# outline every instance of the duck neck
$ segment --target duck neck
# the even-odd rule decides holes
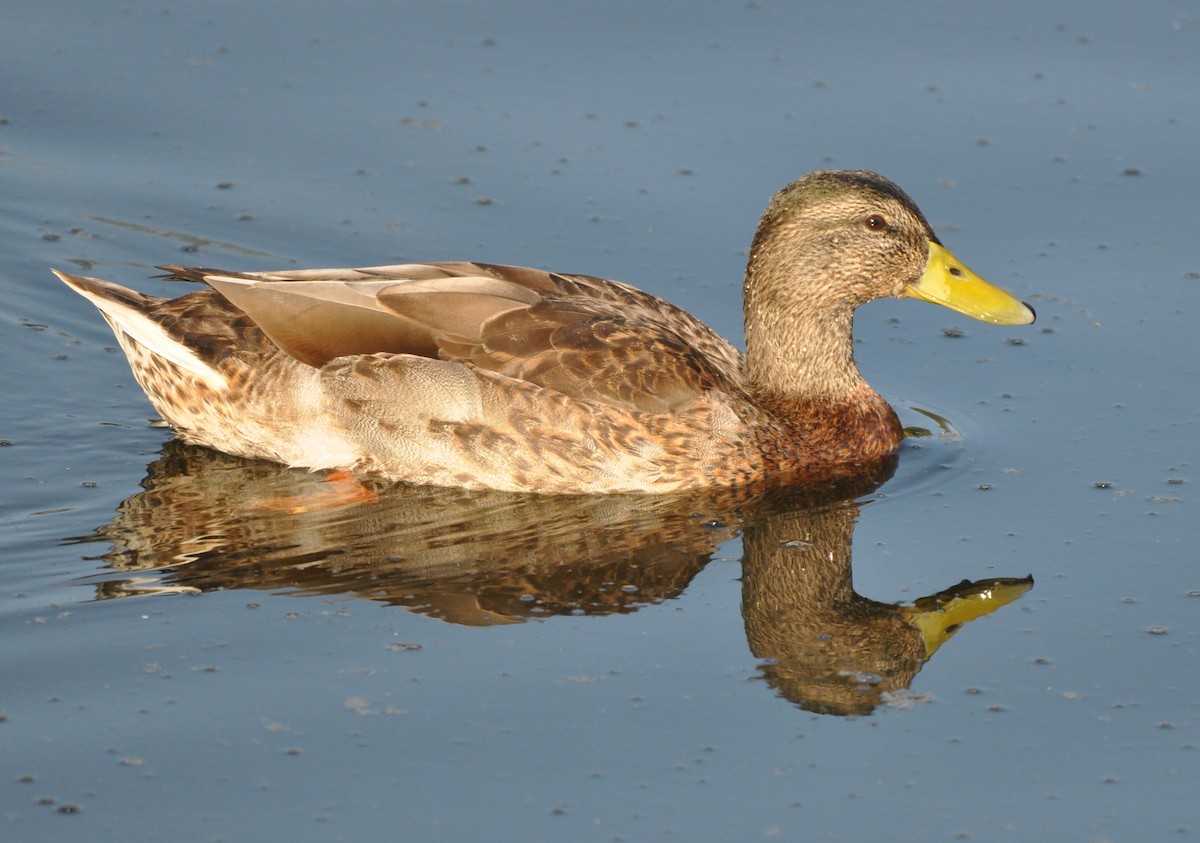
[[[752,391],[762,397],[794,403],[841,403],[853,400],[870,389],[855,363],[853,345],[853,308],[831,306],[812,297],[807,300],[795,298],[794,293],[785,300],[772,301],[770,296],[759,295],[748,277],[746,288],[746,360],[744,373]]]
[[[764,458],[777,468],[802,467],[818,463],[855,463],[882,458],[894,453],[904,435],[894,409],[866,383],[853,359],[853,310],[822,308],[820,303],[808,302],[809,310],[789,314],[785,309],[747,307],[747,353],[744,372],[749,390],[757,403],[781,426],[762,439]]]
[[[854,361],[853,334],[854,307],[860,303],[847,293],[854,279],[830,278],[824,250],[795,235],[780,239],[778,227],[765,220],[752,247],[745,280],[746,343],[745,382],[755,401],[781,425],[762,438],[764,458],[781,468],[822,463],[858,462],[892,455],[902,439],[903,431],[893,408],[867,384]]]

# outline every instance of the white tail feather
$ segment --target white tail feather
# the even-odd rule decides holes
[[[215,391],[223,391],[228,385],[226,378],[196,355],[191,349],[171,336],[163,328],[140,311],[118,300],[102,296],[76,282],[69,276],[54,270],[56,275],[98,308],[123,345],[126,340],[134,342],[153,354],[171,362],[194,375]]]

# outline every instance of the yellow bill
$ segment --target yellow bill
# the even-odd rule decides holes
[[[1032,576],[1022,579],[998,579],[974,582],[965,581],[940,593],[919,599],[914,606],[905,609],[906,620],[921,632],[926,648],[927,660],[946,641],[966,623],[987,615],[1021,597],[1033,587]]]
[[[930,242],[930,257],[925,272],[916,284],[907,289],[906,296],[941,305],[985,322],[1004,325],[1022,325],[1034,323],[1035,315],[1033,309],[1006,291],[987,282],[972,272],[949,251],[939,244]]]

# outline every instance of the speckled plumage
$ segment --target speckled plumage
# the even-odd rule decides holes
[[[813,477],[854,471],[892,455],[903,435],[894,411],[862,379],[852,357],[853,308],[878,296],[919,296],[943,251],[911,199],[881,176],[861,171],[812,173],[776,195],[758,228],[745,277],[747,355],[678,307],[617,281],[524,268],[471,263],[413,264],[356,269],[237,273],[178,266],[163,267],[175,276],[215,287],[170,300],[146,296],[104,281],[59,273],[60,278],[101,308],[152,403],[184,439],[231,453],[311,468],[340,468],[414,483],[550,493],[667,492],[706,486],[736,486],[770,477]],[[993,321],[1033,321],[1023,308],[1002,314],[971,313]],[[971,312],[958,301],[938,301]]]

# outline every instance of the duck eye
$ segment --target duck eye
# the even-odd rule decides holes
[[[881,215],[877,214],[873,214],[866,219],[865,223],[867,228],[874,231],[885,232],[890,230],[890,226],[885,218]]]

